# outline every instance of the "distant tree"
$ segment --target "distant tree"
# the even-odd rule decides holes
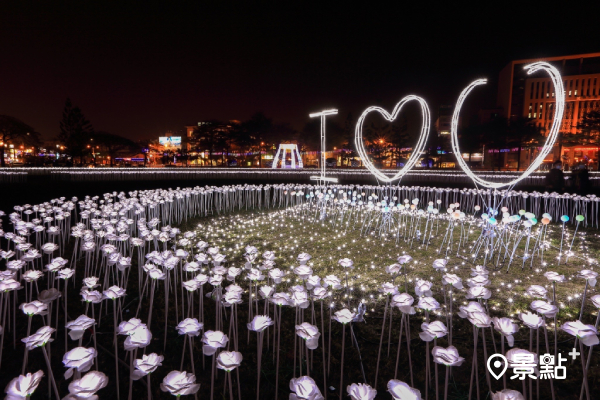
[[[480,144],[485,144],[487,149],[494,149],[517,148],[517,170],[521,170],[521,155],[523,148],[532,147],[536,147],[542,143],[545,139],[543,134],[544,129],[536,125],[533,119],[525,118],[520,118],[509,120],[503,117],[497,117],[484,124],[474,126],[463,130],[465,135],[464,140],[461,140],[461,148],[471,151],[477,142],[477,138],[481,138]],[[502,154],[498,151],[498,158]]]
[[[524,146],[531,147],[536,147],[544,140],[543,129],[535,124],[533,119],[521,117],[510,121],[506,127],[507,142],[510,147],[518,147],[517,164],[517,171],[520,171],[521,167],[521,153]]]
[[[348,166],[351,160],[357,157],[354,140],[355,136],[355,122],[353,118],[353,114],[349,112],[344,122],[344,123],[341,135],[341,144],[342,150],[341,154],[342,160],[342,165]]]
[[[579,142],[579,134],[569,132],[560,130],[557,136],[556,144],[558,145],[558,149],[559,157],[562,155],[562,151],[564,147],[569,147],[576,146]]]
[[[99,131],[92,134],[93,144],[103,148],[110,158],[110,165],[114,166],[114,159],[123,152],[134,152],[140,150],[139,145],[127,138],[118,135],[100,131]]]
[[[584,114],[583,118],[578,127],[578,133],[580,137],[580,144],[584,144],[598,148],[599,154],[597,164],[597,169],[600,170],[600,109],[596,109]]]
[[[296,139],[299,148],[302,148],[304,152],[310,150],[315,151],[320,151],[320,119],[311,119],[306,122],[302,130],[297,133]]]
[[[471,162],[472,154],[475,153],[482,152],[483,150],[484,139],[486,132],[486,125],[477,124],[473,124],[464,128],[460,130],[459,135],[459,146],[462,152],[469,154],[469,162]]]
[[[408,123],[405,115],[401,115],[399,120],[399,124],[392,124],[391,129],[388,135],[388,139],[390,144],[390,151],[392,158],[392,165],[395,166],[398,160],[406,155],[406,149],[415,146],[417,143],[411,143],[411,137],[408,132]]]
[[[223,145],[224,136],[226,135],[226,129],[222,123],[216,120],[211,120],[195,128],[189,141],[191,147],[198,152],[209,151],[209,160],[211,167],[213,164],[213,154],[219,147]]]
[[[73,105],[70,99],[67,98],[60,123],[60,132],[58,137],[58,141],[65,146],[67,154],[71,155],[72,158],[79,157],[82,164],[83,158],[87,151],[87,146],[89,143],[90,136],[93,132],[92,125],[85,117],[79,107]]]
[[[35,129],[18,119],[10,116],[0,115],[0,166],[5,168],[5,149],[11,144],[16,145],[20,144],[37,146],[40,143],[39,134]]]
[[[158,139],[149,139],[151,140],[146,139],[139,142],[139,147],[143,150],[141,151],[148,150],[144,154],[144,165],[146,165],[149,157],[152,157],[155,164],[162,154],[161,150],[162,146],[160,144]]]
[[[251,148],[258,149],[259,157],[259,167],[262,167],[262,159],[261,152],[265,145],[273,142],[274,139],[273,120],[267,117],[261,112],[257,112],[247,121],[242,124],[242,128],[246,133],[247,144]]]
[[[219,147],[223,150],[223,163],[228,167],[230,166],[229,159],[230,154],[232,149],[237,142],[237,138],[241,131],[241,123],[236,121],[232,121],[223,132],[219,135],[217,143]]]
[[[349,112],[344,122],[342,133],[342,145],[345,149],[350,150],[354,149],[355,125],[355,121],[353,120],[353,116],[352,112]]]
[[[300,153],[305,153],[309,151],[313,151],[318,152],[317,162],[320,168],[321,158],[320,150],[321,152],[320,135],[320,118],[315,118],[307,121],[302,130],[297,132],[294,139],[299,149]],[[308,165],[305,159],[304,161],[304,165]]]
[[[502,117],[496,117],[489,121],[474,128],[476,133],[472,134],[481,137],[482,145],[486,145],[486,149],[500,149],[508,147],[508,137],[506,133],[507,127],[507,120]],[[490,156],[492,169],[494,167],[494,163],[498,164],[498,168],[502,167],[501,162],[501,153],[497,152],[494,156]],[[460,142],[461,147],[466,140]]]
[[[363,140],[365,140],[365,145],[375,161],[380,164],[392,156],[399,155],[403,146],[407,144],[406,130],[406,126],[402,124],[398,126],[388,122],[378,123],[373,122],[363,129]]]

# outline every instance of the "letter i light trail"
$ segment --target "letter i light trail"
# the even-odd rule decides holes
[[[311,176],[309,180],[317,180],[322,184],[328,182],[338,183],[338,179],[333,177],[326,177],[326,127],[325,129],[326,121],[326,117],[329,115],[338,115],[338,109],[331,109],[327,110],[324,110],[320,112],[308,114],[310,118],[319,117],[321,118],[320,130],[321,146],[320,168],[321,172],[320,176]]]

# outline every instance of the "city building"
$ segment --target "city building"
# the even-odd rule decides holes
[[[454,109],[454,105],[441,105],[438,110],[438,116],[435,122],[435,128],[438,136],[445,135],[450,135],[452,117]]]
[[[545,61],[555,66],[562,75],[565,92],[565,109],[561,131],[565,135],[577,133],[579,124],[585,113],[600,108],[600,53],[585,54],[518,60],[511,61],[499,74],[497,102],[501,116],[513,120],[522,117],[532,119],[536,125],[546,131],[550,128],[554,116],[555,98],[554,88],[549,76],[543,74],[527,75],[524,66],[537,61]],[[583,161],[593,166],[598,165],[598,148],[588,145],[565,145],[557,142],[553,152],[548,155],[545,162],[550,163],[560,159],[568,166],[572,166]],[[533,160],[539,149],[530,149],[530,151],[521,151],[521,166],[526,166]],[[514,149],[509,149],[506,154],[509,166],[516,165],[516,155]]]

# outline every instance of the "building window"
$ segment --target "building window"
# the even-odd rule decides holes
[[[589,78],[587,83],[586,92],[586,96],[589,96],[590,94],[591,78]]]
[[[543,94],[545,90],[545,82],[542,82],[541,87],[541,92],[540,90],[541,98],[543,98]]]
[[[530,98],[533,99],[534,97],[534,84],[532,81],[530,91]]]

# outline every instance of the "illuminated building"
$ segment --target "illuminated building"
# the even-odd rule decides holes
[[[435,126],[438,136],[445,135],[449,135],[451,131],[451,124],[454,105],[441,105],[438,110],[438,116],[435,122]]]
[[[556,95],[553,91],[553,86],[549,77],[541,75],[533,77],[527,75],[522,66],[537,61],[546,61],[558,69],[562,76],[565,93],[565,107],[564,116],[560,131],[564,135],[577,133],[579,124],[584,115],[591,110],[600,108],[600,53],[583,54],[511,61],[500,73],[498,84],[498,94],[497,101],[501,115],[512,120],[520,117],[529,118],[547,134],[553,119]],[[598,149],[593,146],[583,144],[569,147],[561,145],[560,140],[544,162],[548,163],[560,159],[569,166],[586,160],[593,165],[597,165],[598,159]],[[527,165],[529,160],[524,157],[532,157],[523,151],[521,165]]]

